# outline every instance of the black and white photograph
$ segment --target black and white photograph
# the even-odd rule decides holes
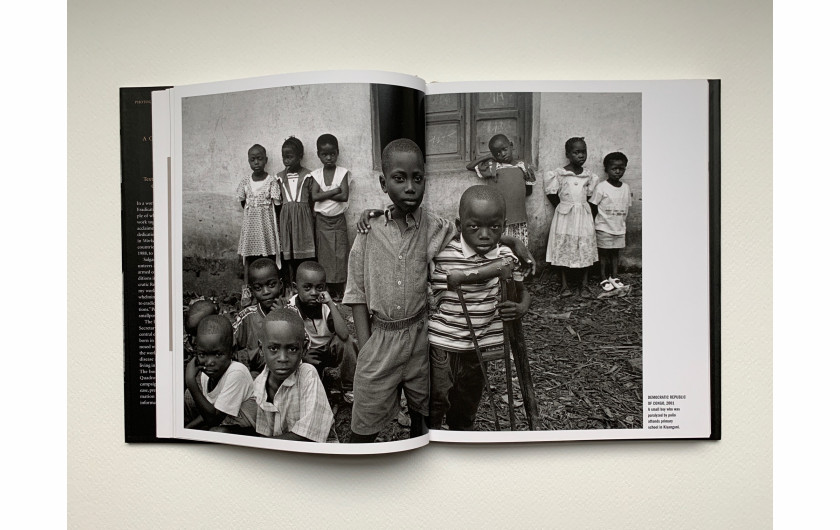
[[[437,261],[431,275],[434,294],[430,324],[432,391],[431,427],[453,430],[538,430],[637,429],[642,427],[642,156],[641,141],[642,100],[641,93],[481,92],[426,95],[427,152],[426,157],[427,201],[436,212],[451,219],[461,218],[460,235]],[[525,277],[519,288],[527,300],[504,304],[492,279],[485,286],[464,285],[462,307],[457,292],[446,289],[446,272],[476,265],[496,255],[484,252],[485,260],[477,260],[476,240],[463,218],[470,210],[463,197],[475,185],[497,189],[506,202],[506,227],[502,232],[525,243],[536,260],[536,274]],[[476,361],[475,347],[490,361],[485,369]],[[510,318],[503,327],[498,315],[510,307]],[[493,297],[503,304],[498,311],[488,299]]]
[[[184,363],[184,428],[320,443],[394,441],[427,434],[428,358],[419,351],[426,344],[422,320],[408,323],[418,344],[410,360],[400,358],[401,341],[388,350],[358,356],[367,336],[378,337],[379,322],[407,320],[387,291],[371,294],[371,285],[354,284],[352,276],[375,275],[381,264],[350,259],[358,221],[366,211],[381,212],[388,203],[380,177],[405,151],[416,158],[415,165],[422,169],[424,140],[423,93],[401,86],[360,83],[327,84],[281,87],[183,98],[182,118]],[[421,282],[423,289],[394,289],[394,296],[406,292],[413,310],[425,305],[425,284],[410,267],[400,283]],[[358,316],[346,296],[365,308],[364,341],[359,341]],[[383,160],[381,151],[393,142],[403,145]],[[381,355],[389,358],[390,366],[378,366]]]
[[[456,431],[630,429],[642,427],[641,226],[641,93],[461,92],[428,96],[409,88],[381,84],[350,83],[289,86],[186,97],[182,101],[182,212],[184,428],[316,442],[390,442],[423,435],[430,429]]]

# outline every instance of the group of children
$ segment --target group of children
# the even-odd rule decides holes
[[[472,430],[484,387],[480,356],[503,347],[503,321],[519,319],[528,311],[531,299],[521,280],[534,270],[534,261],[527,248],[528,231],[524,201],[536,179],[532,166],[514,159],[509,139],[499,134],[489,142],[491,154],[469,164],[487,183],[469,187],[461,197],[456,221],[442,218],[422,206],[426,181],[423,153],[413,141],[399,138],[383,149],[380,185],[392,203],[385,211],[366,210],[357,226],[359,232],[346,258],[339,257],[347,246],[346,223],[343,216],[349,193],[346,170],[335,166],[339,145],[330,134],[318,139],[318,155],[325,167],[313,173],[300,167],[303,145],[292,137],[283,146],[284,171],[275,179],[266,178],[264,148],[255,145],[248,153],[253,174],[238,187],[246,212],[242,240],[251,226],[285,223],[275,234],[277,247],[240,245],[240,250],[261,248],[261,254],[246,254],[246,283],[257,304],[243,307],[232,324],[209,303],[193,304],[185,322],[188,333],[194,332],[194,357],[186,366],[185,426],[297,440],[326,441],[334,420],[322,379],[325,366],[339,366],[341,392],[352,402],[350,443],[371,443],[398,412],[402,394],[407,402],[411,437],[426,433],[429,427]],[[612,258],[613,276],[617,276],[617,249],[623,247],[623,223],[629,203],[627,186],[620,182],[627,164],[626,156],[613,152],[604,160],[609,180],[601,183],[582,167],[587,155],[583,138],[571,138],[566,146],[569,165],[546,176],[546,193],[555,208],[546,260],[562,267],[583,268],[592,265],[603,242],[603,258]],[[519,301],[500,300],[499,278],[474,281],[464,270],[500,260],[513,266]],[[345,258],[346,287],[342,302],[351,308],[359,350],[328,289],[331,267],[339,267]],[[283,280],[274,257],[278,256],[295,268],[290,285],[295,294],[288,299],[282,295]],[[316,212],[314,232],[294,231],[312,217],[304,209],[308,201],[329,203]],[[313,261],[307,233],[315,233],[318,262]],[[250,209],[264,208],[266,221],[254,222]],[[568,291],[564,270],[562,291]]]
[[[244,284],[242,291],[242,305],[248,305],[251,301],[248,266],[256,259],[263,257],[274,259],[282,271],[287,285],[292,283],[297,266],[303,261],[316,259],[324,267],[331,295],[340,301],[346,279],[348,248],[347,226],[344,214],[348,206],[350,173],[346,168],[336,165],[339,153],[338,141],[333,134],[323,134],[316,141],[317,155],[324,167],[311,171],[301,165],[304,154],[304,146],[298,138],[290,137],[282,145],[281,152],[284,169],[272,178],[265,170],[268,160],[265,148],[257,143],[248,150],[248,157],[252,174],[243,178],[237,187],[236,195],[244,211],[238,251],[245,265]]]

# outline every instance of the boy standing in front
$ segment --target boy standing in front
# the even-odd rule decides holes
[[[510,248],[499,243],[505,230],[506,202],[498,190],[486,185],[477,185],[467,189],[461,197],[456,224],[460,233],[435,258],[431,280],[434,302],[433,312],[429,320],[429,341],[431,345],[431,401],[430,421],[432,429],[440,429],[445,415],[449,430],[472,430],[484,387],[484,377],[462,305],[455,289],[460,287],[475,335],[482,352],[486,352],[503,349],[504,334],[502,321],[520,319],[530,307],[530,296],[522,283],[523,277],[517,260]],[[506,301],[499,302],[499,277],[477,282],[469,281],[463,270],[487,264],[501,259],[514,265],[514,281],[518,282],[518,290],[522,295],[520,302]]]
[[[410,436],[415,437],[427,433],[426,417],[429,411],[429,364],[427,327],[428,315],[427,306],[428,264],[458,232],[455,224],[421,208],[426,183],[423,154],[413,140],[397,139],[388,144],[383,151],[380,184],[393,203],[382,216],[368,220],[370,228],[357,236],[349,256],[348,281],[343,303],[351,306],[360,347],[354,382],[354,403],[351,421],[351,443],[373,443],[378,434],[398,412],[400,388],[406,396],[411,421]],[[512,244],[518,243],[517,254],[533,261],[523,244],[513,239]]]

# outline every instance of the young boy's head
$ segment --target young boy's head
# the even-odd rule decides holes
[[[266,258],[258,258],[250,264],[248,271],[249,287],[252,293],[260,305],[264,312],[268,312],[276,299],[279,297],[283,286],[279,271],[274,260]]]
[[[267,164],[267,156],[265,148],[258,144],[256,144],[250,148],[248,152],[248,156],[249,164],[254,174],[261,174],[264,170]]]
[[[628,158],[622,152],[612,152],[605,156],[604,161],[604,168],[608,178],[612,180],[620,180],[625,173],[628,162]]]
[[[502,134],[497,134],[491,138],[488,144],[492,157],[493,156],[494,160],[500,163],[511,163],[513,159],[513,151],[512,144],[506,136]]]
[[[282,160],[285,168],[298,168],[304,155],[304,147],[302,141],[292,135],[283,142],[281,149]]]
[[[195,336],[199,324],[205,317],[218,314],[219,310],[218,306],[214,303],[208,300],[199,300],[188,307],[185,324],[185,329],[188,335]]]
[[[459,207],[459,216],[456,220],[456,225],[461,233],[462,240],[479,255],[483,256],[497,247],[505,229],[506,221],[506,207],[504,198],[496,188],[486,185],[476,185],[467,189],[461,196]]]
[[[408,213],[415,211],[422,202],[425,190],[425,170],[423,153],[414,141],[407,139],[398,139],[391,142],[382,150],[382,164],[383,174],[380,178],[380,184],[383,191],[387,193],[396,207],[402,211]]]
[[[298,294],[298,298],[303,305],[312,306],[316,306],[320,305],[319,294],[327,292],[326,275],[324,267],[316,261],[304,261],[297,268],[295,280],[293,286]]]
[[[303,321],[296,311],[288,308],[283,308],[267,314],[264,324],[264,342],[262,346],[263,353],[270,378],[276,382],[281,382],[297,370],[307,349],[309,340],[305,330]]]
[[[210,379],[217,380],[225,373],[232,361],[233,341],[233,329],[229,320],[221,315],[209,315],[202,319],[197,327],[195,348],[197,365]]]
[[[331,134],[323,134],[316,140],[317,156],[325,168],[334,168],[339,154],[339,148],[337,138]]]

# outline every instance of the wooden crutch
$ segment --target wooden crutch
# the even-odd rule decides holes
[[[510,359],[512,352],[530,430],[536,430],[538,423],[538,408],[530,370],[521,322],[521,320],[504,322],[504,355],[508,396],[508,404],[512,431],[515,422],[513,399]],[[500,430],[485,365],[460,287],[461,283],[471,283],[483,281],[495,277],[500,279],[501,301],[512,300],[518,302],[520,295],[517,291],[516,284],[512,279],[512,265],[501,259],[479,266],[450,272],[447,277],[448,288],[457,292],[462,306],[485,380],[485,384],[491,403],[491,408],[496,426],[496,430]]]

